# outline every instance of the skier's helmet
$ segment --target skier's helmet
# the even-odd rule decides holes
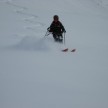
[[[59,16],[58,15],[54,15],[53,19],[55,20],[59,20]]]

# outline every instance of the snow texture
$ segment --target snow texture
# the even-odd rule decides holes
[[[0,0],[0,108],[108,108],[108,0]],[[47,29],[51,23],[52,19],[55,14],[59,15],[61,21],[66,29],[66,41],[65,45],[59,43],[55,43],[53,39],[52,35],[46,36],[45,35]],[[69,52],[64,52],[60,51],[64,48],[69,48]],[[75,48],[76,52],[72,52],[70,51]]]

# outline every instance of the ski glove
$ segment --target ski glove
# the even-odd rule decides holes
[[[65,30],[63,31],[62,32],[62,33],[66,33],[66,30]]]
[[[66,30],[64,30],[64,33],[66,33]]]
[[[47,29],[49,32],[50,28],[50,27],[48,27]]]

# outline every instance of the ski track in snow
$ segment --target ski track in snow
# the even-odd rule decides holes
[[[38,27],[41,26],[39,27],[46,25],[44,23],[35,21],[28,19],[24,19],[24,21],[37,25]]]
[[[29,9],[30,8],[22,6],[17,4],[14,4],[16,3],[12,1],[14,0],[7,0],[3,1],[5,0],[0,0],[0,1],[5,3],[10,6],[13,6],[15,10],[14,12],[18,14],[19,16],[20,14],[22,18],[23,16],[23,21],[26,22],[27,22],[27,26],[25,26],[21,29],[23,29],[23,28],[28,30],[31,31],[35,32],[35,33],[39,34],[39,32],[42,32],[41,29],[44,25],[45,27],[45,24],[39,21],[38,20],[39,16],[35,14],[29,12],[28,13]],[[29,47],[28,46],[27,44],[24,43],[27,43],[28,41],[29,45],[30,46],[32,47],[28,48],[29,49],[34,49],[33,45],[34,45],[36,44],[31,44],[33,43],[29,41],[30,39],[30,35],[28,39],[27,37],[28,37],[26,34],[22,35],[22,33],[17,34],[13,35],[16,37],[22,37],[22,39],[19,45],[16,46],[21,48],[22,46],[24,50],[24,47],[26,50],[27,48],[25,46]],[[31,40],[33,40],[32,38],[31,36]],[[35,43],[37,42],[38,43],[36,40]],[[39,46],[40,50],[42,47],[40,48]],[[27,41],[27,42],[24,42],[26,41]],[[45,46],[44,44],[43,46]],[[34,39],[35,41],[35,38]]]
[[[16,10],[16,13],[21,14],[25,16],[34,17],[34,18],[38,18],[38,16],[37,15],[26,12],[20,11],[21,10]]]
[[[92,0],[92,2],[93,2],[98,6],[105,9],[108,9],[108,0]]]
[[[41,22],[38,21],[38,18],[39,16],[35,15],[35,14],[31,14],[32,13],[24,12],[24,11],[18,11],[17,9],[16,13],[18,13],[18,14],[22,14],[22,15],[27,16],[23,18],[23,21],[29,23],[28,26],[25,27],[24,28],[28,29],[28,30],[31,30],[36,32],[36,29],[39,30],[39,28],[43,27],[43,26],[45,26],[45,24]],[[32,23],[32,26],[31,26]],[[38,28],[38,29],[37,28]]]
[[[16,8],[23,9],[23,10],[27,10],[29,8],[26,7],[15,4],[14,4],[12,0],[7,0],[5,3]]]

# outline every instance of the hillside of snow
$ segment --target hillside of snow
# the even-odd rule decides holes
[[[108,108],[108,44],[108,0],[0,0],[0,108]],[[52,35],[45,36],[47,29],[50,25],[53,19],[53,16],[57,14],[60,18],[60,20],[63,24],[67,32],[65,36],[66,40],[65,44],[66,45],[54,42]],[[60,52],[64,48],[69,48],[69,52]],[[72,52],[70,51],[75,48],[76,52]]]

